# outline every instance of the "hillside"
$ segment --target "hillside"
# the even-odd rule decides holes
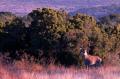
[[[95,16],[97,18],[105,16],[116,13],[116,14],[120,14],[120,6],[118,5],[112,5],[108,6],[101,6],[93,7],[85,8],[81,8],[75,11],[68,13],[71,15],[75,15],[75,14],[80,12],[81,13],[87,14],[93,16]]]
[[[60,9],[61,8],[65,10],[65,11],[72,12],[74,13],[74,10],[76,14],[76,10],[78,12],[80,11],[84,13],[86,13],[86,12],[92,14],[97,11],[98,13],[102,11],[106,11],[104,9],[99,11],[98,10],[100,9],[96,10],[96,6],[97,7],[101,9],[99,6],[103,7],[103,9],[105,5],[105,7],[108,6],[110,8],[109,6],[112,5],[118,5],[118,6],[120,5],[120,1],[118,0],[93,0],[95,1],[89,0],[56,0],[58,1],[54,0],[28,0],[30,1],[26,0],[10,0],[12,1],[4,0],[0,0],[0,11],[16,13],[19,15],[21,14],[22,16],[25,12],[25,15],[27,12],[27,14],[33,10],[33,9],[46,7],[46,8],[49,7],[56,9]],[[113,7],[112,10],[109,10],[111,11],[113,10],[112,14],[113,13],[115,12],[113,9]],[[92,13],[91,12],[92,9],[95,9]],[[96,15],[95,13],[94,15]],[[84,10],[85,8],[85,11]]]

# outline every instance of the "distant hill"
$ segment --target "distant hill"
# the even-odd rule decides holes
[[[101,9],[102,8],[97,6],[108,6],[113,4],[116,5],[120,5],[120,0],[93,0],[95,1],[91,0],[0,0],[0,12],[4,12],[2,11],[7,12],[5,11],[10,12],[17,14],[18,15],[22,15],[22,16],[27,13],[31,12],[33,9],[47,7],[58,9],[62,9],[61,8],[69,12],[71,12],[71,14],[73,14],[77,12],[81,12],[91,14],[97,15],[97,13],[102,12],[100,13],[104,13],[104,9],[103,9],[104,7]],[[113,6],[112,10],[110,10],[111,12],[114,8]],[[100,10],[100,11],[97,9],[98,7]],[[74,11],[76,12],[73,12]]]
[[[71,12],[68,13],[71,15],[75,15],[75,14],[80,12],[81,13],[87,14],[93,16],[97,17],[97,18],[111,14],[120,14],[120,6],[118,5],[111,5],[109,6],[102,6],[94,7],[90,8],[92,7],[88,8],[81,8],[75,11]]]

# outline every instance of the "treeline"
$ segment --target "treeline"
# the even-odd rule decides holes
[[[21,60],[23,57],[28,59],[28,61],[32,61],[45,65],[53,64],[60,65],[68,66],[73,65],[81,66],[83,65],[82,58],[80,55],[80,47],[88,49],[90,54],[98,55],[104,59],[107,57],[106,54],[107,52],[114,51],[118,48],[119,48],[120,42],[120,15],[114,14],[104,17],[100,18],[98,22],[97,22],[95,18],[91,16],[79,13],[74,16],[70,16],[64,11],[60,11],[47,8],[39,9],[39,8],[35,10],[34,10],[26,16],[22,17],[19,17],[9,12],[1,12],[0,15],[0,50],[1,54],[6,55],[7,53],[7,57],[6,60]],[[25,55],[26,53],[27,57]]]

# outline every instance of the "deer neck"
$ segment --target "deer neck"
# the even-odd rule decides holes
[[[88,57],[87,49],[86,51],[85,49],[84,56],[87,57]]]

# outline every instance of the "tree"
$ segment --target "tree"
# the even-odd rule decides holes
[[[13,40],[9,39],[9,41],[14,41],[14,42],[16,46],[15,45],[16,49],[22,49],[20,48],[24,49],[26,47],[26,43],[28,43],[24,40],[26,40],[27,28],[25,28],[25,24],[23,22],[21,18],[18,17],[14,19],[11,23],[6,25],[6,27],[4,27],[4,31],[2,31],[8,34],[9,34],[10,38],[12,38],[10,37],[14,38],[12,39]],[[11,47],[12,47],[12,46],[11,45]],[[13,46],[13,48],[14,48],[14,47]]]
[[[43,46],[46,45],[46,42],[48,47],[48,45],[51,46],[51,44],[54,48],[54,44],[56,47],[56,44],[55,43],[59,40],[57,39],[61,38],[61,34],[65,32],[66,32],[67,28],[68,27],[66,17],[68,16],[63,15],[65,14],[59,11],[53,10],[54,9],[42,8],[44,9],[40,9],[34,10],[28,15],[31,16],[33,20],[31,24],[32,33],[30,34],[33,34],[31,38],[32,38],[32,41],[36,41],[35,40],[38,42],[34,43],[36,42],[32,43],[35,44],[37,46],[36,44],[42,44]],[[44,44],[41,43],[45,42],[44,43]],[[39,48],[39,45],[38,46]]]

